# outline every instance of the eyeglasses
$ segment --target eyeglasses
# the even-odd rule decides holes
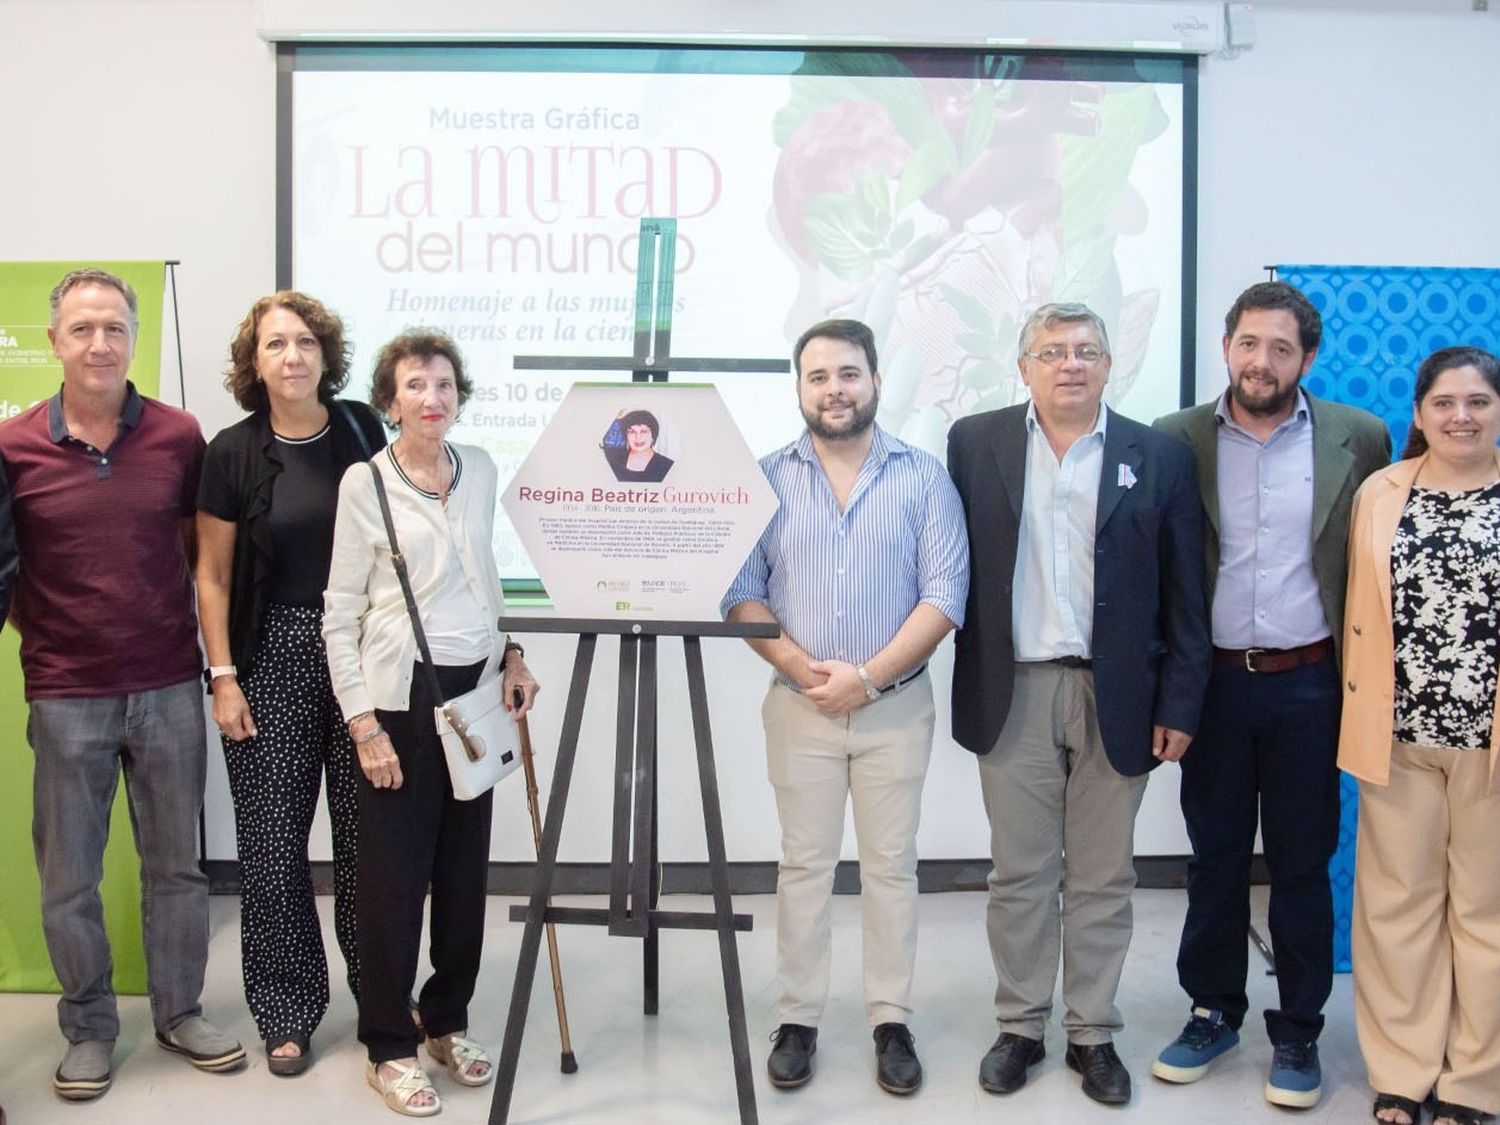
[[[1070,353],[1070,348],[1060,345],[1049,345],[1036,352],[1024,352],[1023,355],[1034,359],[1050,367],[1056,367],[1065,362]],[[1090,365],[1098,362],[1106,353],[1100,348],[1090,345],[1080,345],[1071,349],[1072,356],[1081,364]]]

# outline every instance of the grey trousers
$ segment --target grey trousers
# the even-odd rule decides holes
[[[988,935],[997,977],[995,1000],[999,1029],[1040,1040],[1050,1017],[1060,952],[1063,975],[1064,1026],[1070,1041],[1084,1046],[1107,1043],[1124,1024],[1114,999],[1132,932],[1133,848],[1134,822],[1148,778],[1121,776],[1107,760],[1098,728],[1091,671],[1048,664],[1018,664],[1010,713],[994,748],[978,760],[983,799],[990,823],[993,870],[989,878]]]
[[[118,696],[78,699],[36,699],[30,705],[27,736],[35,755],[33,837],[41,885],[44,935],[63,993],[58,1005],[60,1029],[69,1041],[114,1040],[120,1031],[99,887],[117,779],[123,769],[136,845],[141,858],[141,904],[148,984],[154,1027],[164,1031],[199,1013],[208,943],[207,879],[198,866],[198,823],[204,795],[206,752],[202,686],[196,678],[167,688]]]

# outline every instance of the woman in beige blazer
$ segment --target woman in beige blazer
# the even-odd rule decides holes
[[[1500,1109],[1500,751],[1496,699],[1500,628],[1500,359],[1468,347],[1442,349],[1426,359],[1417,373],[1413,425],[1401,461],[1369,477],[1356,496],[1351,524],[1344,646],[1345,678],[1339,766],[1360,780],[1360,815],[1352,937],[1357,1031],[1375,1097],[1375,1119],[1405,1125],[1419,1121],[1421,1101],[1436,1094],[1435,1125],[1473,1125]]]

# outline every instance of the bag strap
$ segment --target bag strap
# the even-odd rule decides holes
[[[372,458],[366,462],[372,474],[376,493],[392,554],[392,561],[403,593],[416,641],[428,679],[434,706],[440,707],[444,700],[414,597],[405,560],[399,548],[392,515],[381,471]]]
[[[353,432],[366,460],[372,459],[373,455],[370,443],[356,419],[347,402],[341,399],[334,399],[333,404]]]

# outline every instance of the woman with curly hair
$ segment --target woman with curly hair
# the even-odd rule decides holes
[[[256,300],[234,334],[225,385],[249,416],[219,433],[207,446],[198,499],[196,574],[200,622],[208,661],[213,720],[221,733],[234,809],[241,874],[241,941],[246,998],[266,1048],[271,1074],[298,1075],[311,1063],[310,1038],[329,1006],[328,973],[308,861],[308,843],[322,778],[326,775],[334,854],[335,932],[346,963],[350,992],[359,995],[359,968],[355,938],[356,756],[331,686],[322,633],[323,592],[329,572],[339,482],[346,468],[386,445],[382,427],[369,406],[335,398],[348,380],[349,352],[340,318],[313,297],[287,289]]]

